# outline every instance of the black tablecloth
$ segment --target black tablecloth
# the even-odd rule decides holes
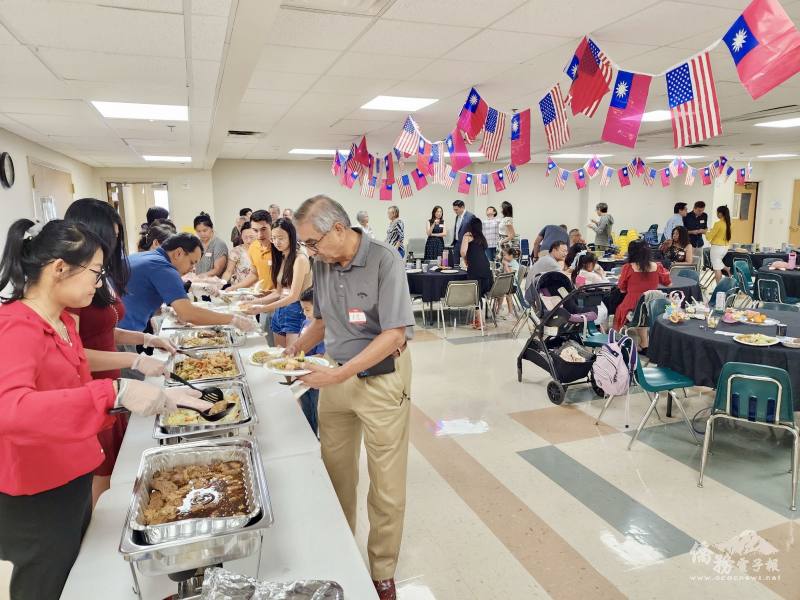
[[[760,267],[756,276],[757,277],[759,273],[767,273],[780,276],[783,280],[787,295],[795,298],[800,297],[800,270],[771,270],[767,267]]]
[[[755,252],[751,253],[730,251],[723,257],[723,262],[727,267],[732,268],[733,261],[734,257],[746,255],[750,257],[754,269],[758,270],[762,265],[765,259],[775,258],[780,260],[787,261],[788,259],[788,254],[779,252],[773,253]]]
[[[699,301],[702,301],[702,295],[699,283],[690,278],[674,275],[671,279],[671,284],[668,286],[659,286],[659,290],[660,290],[668,294],[674,291],[682,291],[687,301],[692,297]]]
[[[598,258],[597,262],[604,270],[609,271],[613,268],[622,266],[628,261],[625,259],[603,258]]]
[[[648,357],[659,366],[670,368],[693,379],[695,384],[715,388],[723,365],[728,362],[740,362],[769,365],[785,369],[789,374],[795,395],[800,389],[800,349],[791,349],[781,345],[766,347],[753,347],[738,343],[729,336],[715,334],[713,330],[705,329],[705,321],[693,319],[676,325],[660,317],[652,329],[648,350]],[[783,311],[763,310],[766,315],[787,324],[788,335],[800,337],[800,313]],[[744,324],[727,324],[720,320],[717,330],[738,333],[761,333],[774,336],[777,329],[773,326],[760,326]]]
[[[457,273],[443,273],[428,271],[430,272],[411,273],[407,273],[407,277],[409,285],[409,290],[412,295],[421,295],[423,302],[434,302],[439,300],[444,297],[448,283],[451,281],[459,281],[468,279],[467,271],[460,271]]]

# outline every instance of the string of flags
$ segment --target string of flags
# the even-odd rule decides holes
[[[634,157],[631,162],[621,167],[613,167],[605,164],[595,155],[581,167],[571,170],[561,168],[552,158],[548,158],[545,177],[554,176],[554,186],[559,189],[564,189],[568,181],[572,178],[577,189],[582,189],[599,174],[601,187],[606,187],[616,178],[623,189],[631,184],[631,177],[640,178],[644,185],[653,186],[658,180],[662,187],[667,187],[679,177],[683,177],[684,186],[692,186],[697,178],[706,186],[721,178],[725,181],[736,172],[736,183],[744,183],[750,178],[752,170],[749,162],[746,167],[735,169],[732,165],[728,165],[728,160],[724,155],[702,167],[693,167],[680,157],[674,158],[667,166],[660,168],[649,166],[639,157]]]
[[[800,34],[778,0],[752,0],[722,37],[684,61],[656,75],[622,69],[595,41],[585,35],[564,70],[570,82],[565,95],[558,82],[538,102],[548,152],[554,152],[570,142],[567,108],[575,116],[594,117],[606,95],[612,93],[601,137],[603,141],[635,149],[653,79],[663,78],[672,127],[674,148],[681,148],[721,135],[723,129],[709,52],[724,42],[734,62],[740,81],[754,100],[758,99],[800,71]],[[394,185],[398,185],[403,199],[413,194],[412,181],[418,192],[426,186],[429,178],[449,190],[457,180],[459,193],[469,193],[475,183],[476,194],[483,193],[491,176],[497,192],[505,189],[506,182],[518,178],[518,167],[531,161],[531,108],[508,113],[489,105],[474,86],[468,94],[454,129],[445,139],[434,142],[426,139],[413,119],[408,116],[391,152],[382,157],[374,156],[367,151],[365,138],[346,155],[336,152],[331,170],[344,186],[352,188],[360,177],[362,194],[371,198],[379,187],[381,199],[391,199]],[[650,186],[658,180],[667,187],[677,175],[685,175],[684,183],[691,186],[697,177],[706,185],[720,175],[730,176],[733,171],[711,175],[714,163],[699,170],[678,164],[661,169],[643,168],[637,162],[634,175]],[[556,186],[563,188],[571,175],[579,189],[600,172],[602,185],[608,185],[615,174],[623,187],[629,184],[628,165],[609,173],[601,161],[601,168],[556,171]],[[510,162],[502,169],[485,173],[469,173],[463,170],[472,163],[467,147],[482,135],[480,150],[489,161],[496,161],[504,138],[510,142]],[[399,164],[416,154],[416,167],[409,175],[393,173],[395,160]]]

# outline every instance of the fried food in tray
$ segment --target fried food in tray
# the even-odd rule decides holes
[[[204,347],[223,346],[228,343],[227,337],[223,334],[209,335],[204,336],[199,334],[197,336],[189,337],[181,340],[180,345],[181,348],[193,348]]]
[[[213,378],[222,378],[235,377],[239,375],[239,371],[232,355],[226,352],[206,353],[202,358],[195,358],[187,357],[174,365],[174,372],[182,378],[188,380],[195,380]]]
[[[231,402],[235,403],[236,407],[231,410],[226,416],[219,420],[211,423],[216,426],[231,423],[237,422],[241,420],[241,399],[239,395],[236,391],[228,390],[223,390],[224,399],[216,404],[210,409],[209,414],[213,415],[220,410],[227,408],[227,404]],[[202,418],[196,411],[187,409],[179,409],[165,417],[163,422],[165,426],[176,427],[191,425],[208,425],[210,422]]]
[[[200,518],[242,516],[248,514],[249,509],[244,479],[243,465],[241,461],[231,460],[227,461],[214,461],[206,465],[184,465],[156,472],[149,483],[149,500],[143,511],[145,525],[156,525],[189,519]]]

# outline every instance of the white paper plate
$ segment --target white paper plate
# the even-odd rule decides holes
[[[414,268],[415,269],[410,269],[406,270],[406,273],[409,274],[413,274],[422,272],[422,269],[418,269]]]
[[[781,343],[783,346],[795,349],[800,348],[800,343],[794,343],[784,339],[785,340],[781,340]]]
[[[293,377],[305,375],[311,373],[311,371],[307,369],[285,370],[278,369],[269,365],[267,362],[264,366],[269,372],[284,376],[288,376]],[[307,356],[304,360],[320,366],[332,368],[334,366],[326,359],[321,357]]]
[[[253,355],[258,352],[266,351],[269,355],[270,358],[277,358],[284,352],[284,348],[280,347],[262,347],[256,349],[248,355],[247,362],[252,365],[262,367],[265,363],[258,362],[253,360]]]
[[[746,341],[739,339],[742,335],[748,335],[746,334],[740,334],[733,337],[735,341],[744,345],[759,347],[763,347],[772,346],[778,344],[780,341],[776,338],[771,338],[770,337],[771,341],[764,343],[754,343]]]
[[[452,274],[457,273],[460,271],[457,269],[444,269],[439,272],[446,274]]]
[[[751,322],[746,319],[739,320],[741,323],[749,325],[760,326],[776,326],[779,322],[777,319],[767,318],[764,322],[760,323]]]

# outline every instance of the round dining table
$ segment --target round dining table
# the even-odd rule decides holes
[[[780,277],[783,281],[787,296],[798,298],[800,295],[800,269],[788,270],[778,270],[780,269],[771,270],[767,267],[763,266],[758,269],[756,277],[761,273],[776,275]]]
[[[660,367],[667,367],[689,377],[698,385],[715,388],[723,366],[728,362],[739,362],[768,365],[782,368],[788,372],[795,395],[800,388],[800,349],[789,348],[781,344],[762,347],[751,346],[735,341],[731,335],[741,333],[761,333],[775,337],[776,325],[756,325],[744,323],[728,324],[721,320],[716,329],[708,329],[705,320],[692,319],[676,324],[659,317],[652,328],[647,355],[649,359]],[[800,336],[800,312],[772,310],[759,310],[764,314],[787,325],[787,336]]]
[[[417,272],[407,273],[410,294],[421,296],[423,302],[429,303],[437,301],[444,297],[448,284],[452,281],[460,281],[468,279],[468,275],[466,271],[458,269],[456,273],[444,273],[439,271]]]
[[[780,252],[749,252],[729,251],[723,258],[723,263],[727,268],[732,268],[734,258],[744,256],[749,256],[749,257],[754,269],[757,270],[762,267],[764,260],[769,259],[776,259],[784,261],[788,261],[788,254]]]

